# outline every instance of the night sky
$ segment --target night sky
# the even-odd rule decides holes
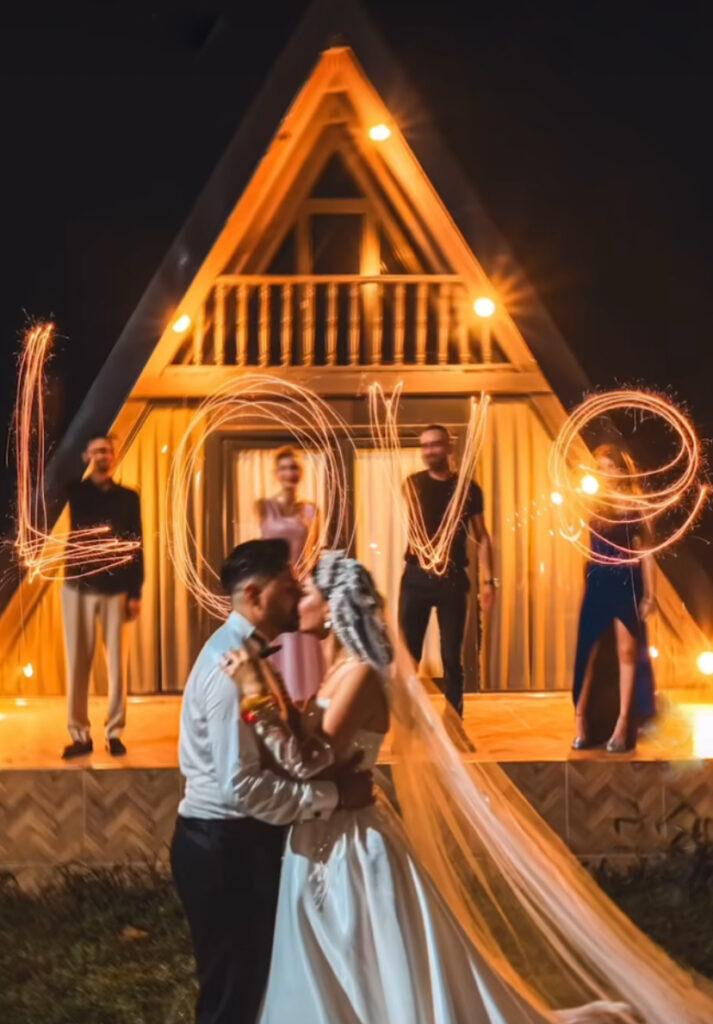
[[[713,407],[710,402],[713,256],[713,148],[711,142],[713,32],[703,4],[574,2],[471,4],[466,22],[456,2],[369,1],[366,6],[593,382],[602,388],[635,381],[664,388],[689,407],[703,437],[713,437]],[[2,14],[3,287],[0,293],[0,424],[4,452],[14,384],[15,358],[26,314],[56,319],[62,340],[51,373],[52,429],[58,432],[71,417],[307,4],[303,2],[117,2],[26,5]],[[3,464],[0,500],[7,507],[12,495],[12,477]],[[697,533],[713,537],[713,517],[709,511]]]

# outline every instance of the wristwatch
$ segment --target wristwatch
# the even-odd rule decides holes
[[[482,581],[484,586],[487,585],[497,588],[499,585],[499,580],[495,579],[496,578],[486,579],[486,580]]]

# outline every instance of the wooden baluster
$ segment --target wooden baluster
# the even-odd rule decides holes
[[[459,355],[459,362],[462,364],[469,364],[472,362],[468,342],[468,332],[465,305],[466,299],[465,288],[455,288],[455,309],[456,333]]]
[[[439,365],[445,365],[448,361],[449,326],[450,306],[450,289],[448,284],[442,283],[439,288],[438,315],[438,361]]]
[[[293,335],[292,308],[292,284],[284,284],[282,290],[282,313],[281,336],[281,364],[284,366],[290,365],[292,359]]]
[[[335,282],[330,282],[327,287],[327,320],[326,343],[326,359],[327,365],[335,365],[337,360],[337,301],[338,287]]]
[[[483,319],[481,325],[481,358],[483,363],[492,363],[493,358],[492,335],[490,323],[487,319]]]
[[[361,316],[359,286],[357,282],[350,285],[350,300],[349,307],[350,311],[349,326],[349,346],[348,361],[349,365],[359,365],[360,322]]]
[[[268,284],[261,284],[259,292],[259,331],[258,335],[259,365],[264,368],[269,365],[270,361],[269,340],[270,342],[269,331],[270,322],[269,313],[269,305],[270,289]]]
[[[205,333],[205,309],[204,304],[202,301],[197,312],[193,340],[193,361],[195,365],[202,365],[203,361],[203,345]]]
[[[315,334],[314,311],[315,287],[311,284],[305,284],[303,288],[302,313],[303,335],[303,343],[302,362],[304,366],[310,366],[314,365],[314,338]]]
[[[376,286],[373,325],[372,362],[377,365],[383,365],[384,361],[383,342],[383,285],[377,282]]]
[[[417,285],[417,317],[416,360],[419,365],[425,364],[426,360],[427,326],[427,286],[424,282]]]
[[[215,362],[216,365],[225,365],[225,285],[221,283],[217,283],[215,290],[214,350]]]
[[[398,283],[395,287],[395,311],[394,322],[395,326],[394,353],[394,359],[395,365],[403,365],[404,359],[405,319],[405,287],[403,283]]]
[[[237,315],[236,334],[236,363],[239,367],[247,365],[248,351],[248,289],[247,285],[240,283],[238,287],[236,310]]]

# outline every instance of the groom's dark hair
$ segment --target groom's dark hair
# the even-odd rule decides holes
[[[280,537],[275,539],[253,540],[240,544],[232,550],[221,567],[220,578],[223,589],[231,596],[240,585],[250,579],[259,579],[265,582],[272,580],[282,573],[290,562],[290,548],[288,542]]]

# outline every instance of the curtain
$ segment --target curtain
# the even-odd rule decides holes
[[[356,456],[354,480],[355,490],[356,557],[365,564],[374,577],[377,587],[387,602],[388,620],[393,630],[397,628],[399,586],[404,567],[404,555],[407,544],[404,503],[400,491],[393,502],[388,480],[390,469],[390,457],[379,451],[368,449],[358,449]],[[421,669],[427,674],[438,678],[442,676],[438,627],[435,614],[433,614],[427,631]],[[419,449],[404,448],[401,455],[401,479],[423,468]]]

